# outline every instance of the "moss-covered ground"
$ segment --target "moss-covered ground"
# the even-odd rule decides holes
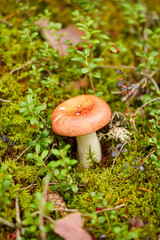
[[[53,221],[63,216],[58,211],[54,211],[54,203],[44,205],[44,230],[39,220],[39,215],[33,214],[42,210],[42,201],[46,177],[50,179],[48,190],[58,192],[63,198],[68,209],[78,209],[85,221],[84,228],[92,235],[93,239],[115,239],[119,240],[136,239],[156,240],[160,239],[160,194],[159,190],[160,150],[160,89],[159,71],[160,67],[159,53],[160,45],[160,6],[158,0],[152,1],[127,1],[123,0],[117,1],[65,0],[61,1],[53,0],[25,1],[17,0],[0,1],[0,144],[0,239],[52,239],[61,239],[54,231]],[[123,116],[124,121],[115,122],[97,131],[101,142],[103,157],[100,164],[94,164],[88,169],[83,169],[80,163],[76,164],[76,139],[57,135],[52,132],[50,117],[56,106],[67,99],[83,94],[92,94],[100,97],[108,103],[113,113],[117,112]],[[68,44],[69,48],[65,55],[59,54],[64,45],[59,43],[59,48],[55,49],[42,33],[36,22],[40,19],[48,19],[53,24],[49,25],[55,32],[58,39],[62,37],[58,35],[58,30],[65,28],[71,24],[77,27],[77,22],[86,39],[80,39],[76,45]],[[118,88],[116,84],[122,80],[126,81]],[[89,158],[94,159],[94,153],[90,153]],[[116,133],[120,131],[119,135],[112,133],[116,127]],[[71,34],[71,43],[75,37]],[[127,96],[127,100],[123,99]]]

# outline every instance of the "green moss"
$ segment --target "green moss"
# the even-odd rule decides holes
[[[112,169],[114,158],[110,155],[117,142],[113,139],[109,140],[101,139],[103,150],[103,160],[101,166],[94,166],[90,169],[82,169],[80,164],[73,167],[66,173],[66,166],[61,165],[55,169],[51,165],[59,161],[58,155],[51,153],[52,148],[68,161],[76,157],[76,139],[54,135],[51,130],[50,116],[56,106],[61,102],[69,98],[83,94],[94,94],[93,90],[90,85],[89,75],[82,74],[81,69],[85,67],[84,61],[71,61],[75,57],[79,57],[77,47],[72,47],[66,57],[59,55],[58,51],[45,42],[36,25],[37,18],[44,16],[55,22],[61,22],[64,28],[71,23],[79,22],[83,25],[94,18],[94,24],[90,26],[92,31],[100,28],[101,33],[92,33],[90,38],[83,42],[84,49],[91,51],[87,57],[88,62],[95,58],[105,58],[100,63],[96,63],[96,67],[91,69],[91,73],[101,74],[100,79],[92,76],[96,95],[103,99],[110,105],[112,112],[118,111],[124,114],[127,108],[127,103],[122,101],[122,95],[113,93],[118,91],[117,84],[120,78],[126,78],[128,83],[138,83],[143,77],[142,71],[147,68],[150,73],[160,67],[157,52],[160,46],[157,35],[159,34],[157,16],[150,13],[150,3],[146,0],[141,6],[141,1],[102,1],[102,5],[97,1],[52,1],[48,0],[42,1],[11,1],[7,2],[0,0],[1,9],[0,16],[1,33],[0,40],[0,70],[1,74],[0,81],[0,217],[12,222],[16,222],[16,215],[15,202],[17,196],[19,201],[20,215],[24,225],[22,233],[23,239],[39,239],[39,215],[34,215],[39,209],[45,178],[49,175],[52,184],[49,189],[58,191],[65,200],[68,208],[77,209],[81,212],[85,222],[84,228],[98,239],[101,234],[105,234],[107,239],[121,240],[126,239],[157,239],[160,233],[159,228],[160,207],[159,180],[158,160],[154,161],[149,155],[153,150],[157,160],[159,156],[159,119],[151,116],[150,112],[158,114],[159,105],[157,101],[147,105],[143,112],[139,112],[134,120],[138,131],[135,133],[136,143],[133,134],[130,141],[123,147],[128,150],[117,158]],[[130,110],[132,114],[146,102],[160,96],[152,81],[148,81],[146,86],[138,92],[134,99],[130,101]],[[16,230],[2,224],[0,224],[0,239],[10,239],[10,233]],[[143,11],[149,18],[151,34],[148,30],[148,38],[144,39],[143,29],[146,27],[141,15]],[[60,218],[60,214],[52,211],[52,207],[48,203],[45,207],[45,214],[55,220]],[[48,239],[61,239],[53,233],[53,228],[46,220],[45,225]],[[82,77],[86,79],[86,86],[75,87]],[[144,63],[144,58],[148,64],[136,70],[128,66],[138,67],[139,63]],[[138,215],[142,226],[137,227],[133,222]],[[114,46],[121,51],[118,53],[112,53],[109,48]],[[127,130],[133,133],[128,116]],[[115,73],[122,66],[123,75]],[[158,85],[158,71],[153,77]],[[76,10],[80,13],[75,12],[74,17],[78,19],[73,21],[71,14]],[[102,212],[98,210],[113,208],[113,210]],[[156,4],[151,8],[159,13]],[[108,128],[104,127],[100,132],[106,133]],[[144,54],[146,43],[148,47],[148,53]],[[110,39],[105,40],[103,33],[107,35]],[[72,145],[66,151],[65,147],[68,144]],[[139,159],[135,168],[135,158]],[[155,121],[147,122],[153,117]],[[7,136],[7,142],[2,138]],[[90,50],[90,42],[93,46]]]

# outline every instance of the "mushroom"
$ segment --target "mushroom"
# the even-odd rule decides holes
[[[98,97],[91,95],[82,95],[70,99],[65,101],[55,108],[51,116],[52,124],[52,131],[59,135],[72,137],[76,137],[77,143],[78,160],[82,162],[82,166],[85,168],[89,168],[89,162],[87,159],[89,153],[89,149],[94,153],[94,157],[96,162],[100,162],[102,156],[100,143],[96,134],[96,131],[103,127],[110,121],[111,117],[111,112],[110,108],[106,102]]]

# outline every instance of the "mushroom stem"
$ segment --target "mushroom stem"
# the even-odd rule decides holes
[[[76,137],[77,141],[77,148],[78,156],[78,160],[82,162],[82,166],[85,168],[88,168],[90,160],[87,159],[89,152],[89,148],[90,148],[92,153],[96,153],[94,154],[94,158],[96,162],[100,162],[101,160],[102,155],[101,151],[101,147],[100,143],[96,134],[96,132],[91,133],[86,135]]]

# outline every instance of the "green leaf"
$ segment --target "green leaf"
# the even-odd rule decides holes
[[[84,27],[84,24],[80,23],[75,24],[78,26]]]
[[[33,39],[34,38],[38,35],[38,32],[35,32],[31,34],[31,38]]]
[[[29,105],[32,103],[32,95],[28,95],[27,97],[27,101]]]
[[[21,102],[20,105],[22,107],[26,106],[28,104],[25,102]]]
[[[90,195],[93,197],[97,196],[96,195],[96,193],[94,192],[90,192]]]
[[[95,58],[91,60],[94,62],[100,62],[104,60],[104,58]]]
[[[93,75],[93,77],[98,78],[102,77],[100,76],[102,75],[98,72],[95,72]]]
[[[112,46],[111,48],[110,46],[110,51],[114,52],[112,53],[117,53],[117,49],[116,48]]]
[[[28,111],[28,107],[24,107],[20,109],[20,113],[22,113]]]
[[[65,191],[63,192],[70,190],[70,187],[67,185],[66,185],[62,187],[62,191]]]
[[[102,222],[103,224],[106,220],[105,216],[102,216],[98,217],[98,222],[102,224]]]
[[[36,147],[35,151],[36,149],[36,154],[39,155],[41,148],[40,144],[37,144]]]
[[[60,151],[56,149],[52,149],[51,152],[53,154],[58,157],[62,156],[61,155]]]
[[[85,49],[84,52],[86,56],[90,56],[90,49]]]
[[[154,163],[155,162],[158,160],[156,155],[154,154],[151,155],[151,159]]]
[[[6,164],[2,164],[1,169],[0,167],[0,171],[1,173],[5,171],[8,167],[8,165]]]
[[[34,156],[34,154],[30,153],[27,154],[27,159],[32,159]]]
[[[92,25],[94,22],[94,20],[89,20],[87,23],[87,25],[88,27]]]
[[[136,232],[132,232],[134,231],[130,232],[127,234],[127,239],[126,237],[127,240],[136,239],[138,238],[138,233]]]
[[[96,67],[96,63],[95,65],[92,61],[89,65],[90,70],[92,70]]]
[[[59,187],[59,185],[53,185],[51,188],[52,191],[56,191]]]
[[[31,141],[27,144],[30,146],[36,146],[38,144],[34,141]]]
[[[93,44],[99,44],[101,42],[97,39],[91,39],[90,43]]]
[[[33,126],[37,121],[37,118],[35,117],[31,117],[30,122]]]
[[[91,34],[101,33],[100,32],[102,31],[100,30],[93,30],[92,32],[91,30]]]
[[[77,164],[78,161],[73,159],[71,161],[70,159],[67,165],[68,166],[72,166],[76,164]]]
[[[89,68],[83,68],[81,69],[82,73],[86,73],[89,72]]]
[[[85,62],[83,61],[85,61],[83,57],[75,57],[70,59],[73,61]]]
[[[49,151],[48,150],[44,150],[41,155],[41,159],[43,159],[47,156]]]
[[[50,161],[47,165],[48,168],[52,168],[55,169],[53,168],[57,167],[56,161]],[[56,175],[56,174],[55,173],[55,175]]]
[[[67,172],[67,170],[66,169],[62,169],[60,173],[61,175],[66,176]]]
[[[77,185],[73,184],[72,186],[71,184],[71,190],[75,193],[79,192],[78,191],[78,189]]]
[[[110,39],[106,34],[102,34],[101,36],[103,39],[110,40]]]
[[[1,190],[2,194],[3,193],[9,188],[11,181],[9,180],[5,180],[2,185]]]
[[[39,106],[38,106],[34,109],[37,111],[41,111],[46,109],[46,105],[41,105]]]

